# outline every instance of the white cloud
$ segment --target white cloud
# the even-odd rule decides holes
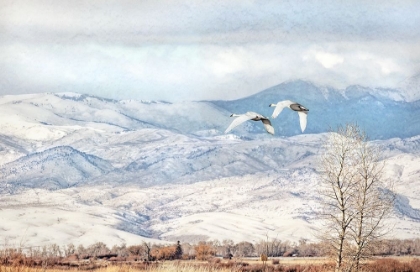
[[[413,58],[413,47],[407,46],[400,48],[390,44],[388,48],[380,43],[374,44],[326,43],[315,46],[300,44],[287,45],[279,44],[254,44],[227,47],[222,45],[178,45],[174,47],[169,45],[132,47],[102,44],[57,46],[52,50],[48,45],[18,44],[0,47],[0,65],[7,68],[0,75],[2,79],[2,90],[13,90],[18,92],[74,91],[79,92],[87,92],[119,98],[158,99],[168,100],[209,99],[232,99],[252,94],[287,80],[296,79],[310,80],[318,84],[342,88],[352,84],[359,84],[369,86],[395,87],[403,80],[411,75],[414,68],[408,61],[409,57],[400,54],[393,55],[392,50],[408,52]]]
[[[329,69],[332,68],[338,64],[344,63],[343,62],[344,58],[341,56],[334,54],[323,52],[317,52],[315,53],[315,57],[325,68]]]
[[[377,62],[381,68],[381,71],[384,75],[388,75],[392,73],[397,73],[402,71],[402,70],[398,64],[394,61],[391,59],[380,59],[382,60],[378,60]]]
[[[195,99],[232,99],[251,94],[287,80],[296,79],[310,80],[318,84],[342,88],[352,84],[388,87],[395,87],[406,78],[420,71],[420,30],[417,26],[420,16],[416,8],[420,6],[412,1],[393,3],[350,1],[342,5],[332,1],[323,5],[298,1],[267,1],[263,2],[223,1],[192,2],[168,1],[59,1],[17,1],[5,0],[5,4],[0,10],[1,37],[0,42],[0,93],[11,93],[57,91],[79,91],[120,98],[161,99],[172,100]]]

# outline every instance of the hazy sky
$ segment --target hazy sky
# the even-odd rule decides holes
[[[211,99],[233,99],[249,95],[285,81],[296,79],[308,80],[318,84],[341,88],[354,84],[376,87],[398,87],[409,78],[420,73],[420,1],[338,1],[243,1],[210,0],[178,1],[138,0],[134,1],[56,0],[36,1],[0,0],[0,95],[41,92],[79,92],[120,99],[159,99],[171,101]]]

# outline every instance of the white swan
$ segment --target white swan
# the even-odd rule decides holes
[[[305,129],[307,124],[307,113],[309,110],[300,104],[289,100],[284,100],[286,101],[281,101],[276,104],[272,104],[268,105],[271,107],[275,107],[275,110],[273,111],[272,118],[276,118],[281,112],[285,107],[287,107],[294,111],[298,113],[300,121],[300,126],[303,133]]]
[[[265,117],[260,114],[253,112],[248,112],[244,114],[233,114],[229,117],[236,117],[225,131],[225,133],[227,133],[235,127],[244,122],[249,120],[258,121],[262,121],[267,132],[273,135],[274,135],[274,129],[270,121],[267,117]]]

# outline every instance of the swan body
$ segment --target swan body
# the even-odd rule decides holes
[[[236,117],[225,131],[225,133],[227,133],[234,128],[240,124],[244,122],[249,120],[258,121],[262,121],[263,124],[267,132],[273,135],[274,135],[274,129],[269,119],[260,114],[253,112],[247,112],[244,114],[233,114],[229,117]]]
[[[289,100],[283,100],[285,101],[281,101],[276,104],[272,104],[268,105],[271,107],[275,107],[274,112],[273,110],[272,118],[275,118],[281,113],[283,109],[287,107],[291,109],[292,110],[297,112],[299,116],[300,122],[301,131],[304,132],[305,129],[307,124],[307,113],[309,110],[300,104]]]

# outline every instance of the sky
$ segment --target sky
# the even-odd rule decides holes
[[[395,1],[298,1],[195,0],[191,1],[165,0],[101,0],[43,0],[0,0],[0,95],[48,92],[78,92],[118,99],[160,100],[173,101],[220,99],[235,99],[247,96],[283,82],[299,79],[307,80],[319,85],[342,89],[355,84],[370,87],[401,88],[409,97],[410,88],[404,88],[420,78],[420,1],[399,0]]]

